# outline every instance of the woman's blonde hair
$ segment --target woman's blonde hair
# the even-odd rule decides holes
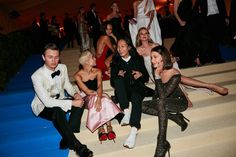
[[[89,59],[90,56],[91,58],[92,54],[90,51],[86,50],[87,51],[83,51],[80,56],[79,59],[79,65],[83,66]]]
[[[136,38],[136,47],[138,47],[142,45],[142,43],[140,39],[139,40],[140,34],[140,33],[142,30],[146,30],[148,33],[148,35],[151,35],[150,34],[147,28],[145,27],[141,27],[138,31]],[[151,40],[150,36],[149,37],[148,43],[149,42],[150,43],[154,43],[152,39]]]

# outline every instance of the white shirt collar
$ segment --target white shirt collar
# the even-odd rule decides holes
[[[58,65],[54,71],[53,71],[47,68],[47,67],[44,63],[44,67],[46,74],[46,75],[51,77],[51,74],[60,68],[58,68]]]
[[[130,56],[126,58],[120,57],[126,62],[128,62],[131,58],[131,56]]]

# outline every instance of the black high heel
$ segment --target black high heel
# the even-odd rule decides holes
[[[180,120],[180,124],[179,124],[181,128],[181,131],[185,131],[188,126],[188,123],[186,121],[188,121],[188,122],[191,121],[185,117],[183,116],[183,114],[179,113],[176,114]],[[187,120],[185,121],[185,120]]]
[[[186,121],[190,122],[189,121],[189,119],[187,119],[187,118],[182,115],[184,114],[178,113],[174,114],[168,113],[168,119],[172,120],[173,121],[178,124],[181,128],[181,131],[185,131],[188,126],[188,123]]]
[[[154,157],[165,157],[165,156],[168,151],[168,156],[170,157],[170,149],[171,147],[168,141],[165,141],[165,142],[163,146],[158,146],[156,151],[156,155],[155,153]]]

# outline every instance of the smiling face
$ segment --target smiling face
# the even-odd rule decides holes
[[[151,38],[150,37],[149,33],[147,29],[141,29],[138,34],[140,40],[143,41],[147,41]]]
[[[105,30],[107,35],[110,36],[112,33],[112,25],[111,24],[107,24],[106,26],[106,30]]]
[[[59,60],[60,59],[59,56],[59,52],[60,51],[56,50],[47,49],[42,57],[45,62],[46,67],[51,70],[54,71],[57,66],[58,66]]]
[[[129,53],[130,47],[125,40],[121,39],[120,41],[119,39],[117,46],[117,50],[121,57],[125,58],[129,57]]]
[[[162,70],[163,68],[163,59],[161,55],[157,52],[156,51],[152,51],[151,54],[151,61],[154,69]]]

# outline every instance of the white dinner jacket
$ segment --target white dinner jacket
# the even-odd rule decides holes
[[[67,69],[66,65],[62,64],[58,64],[57,68],[54,70],[60,70],[60,75],[53,78],[51,77],[51,73],[53,73],[53,71],[49,70],[45,65],[41,67],[33,73],[31,77],[35,94],[35,95],[31,104],[32,109],[35,115],[38,116],[41,111],[46,107],[50,108],[55,107],[59,107],[63,109],[66,112],[71,109],[72,104],[72,100],[63,100],[65,97],[65,90],[72,96],[78,92],[72,85],[69,80]],[[60,94],[60,98],[56,99],[56,94]],[[59,81],[59,86],[56,82],[55,80],[56,78],[58,83]]]

